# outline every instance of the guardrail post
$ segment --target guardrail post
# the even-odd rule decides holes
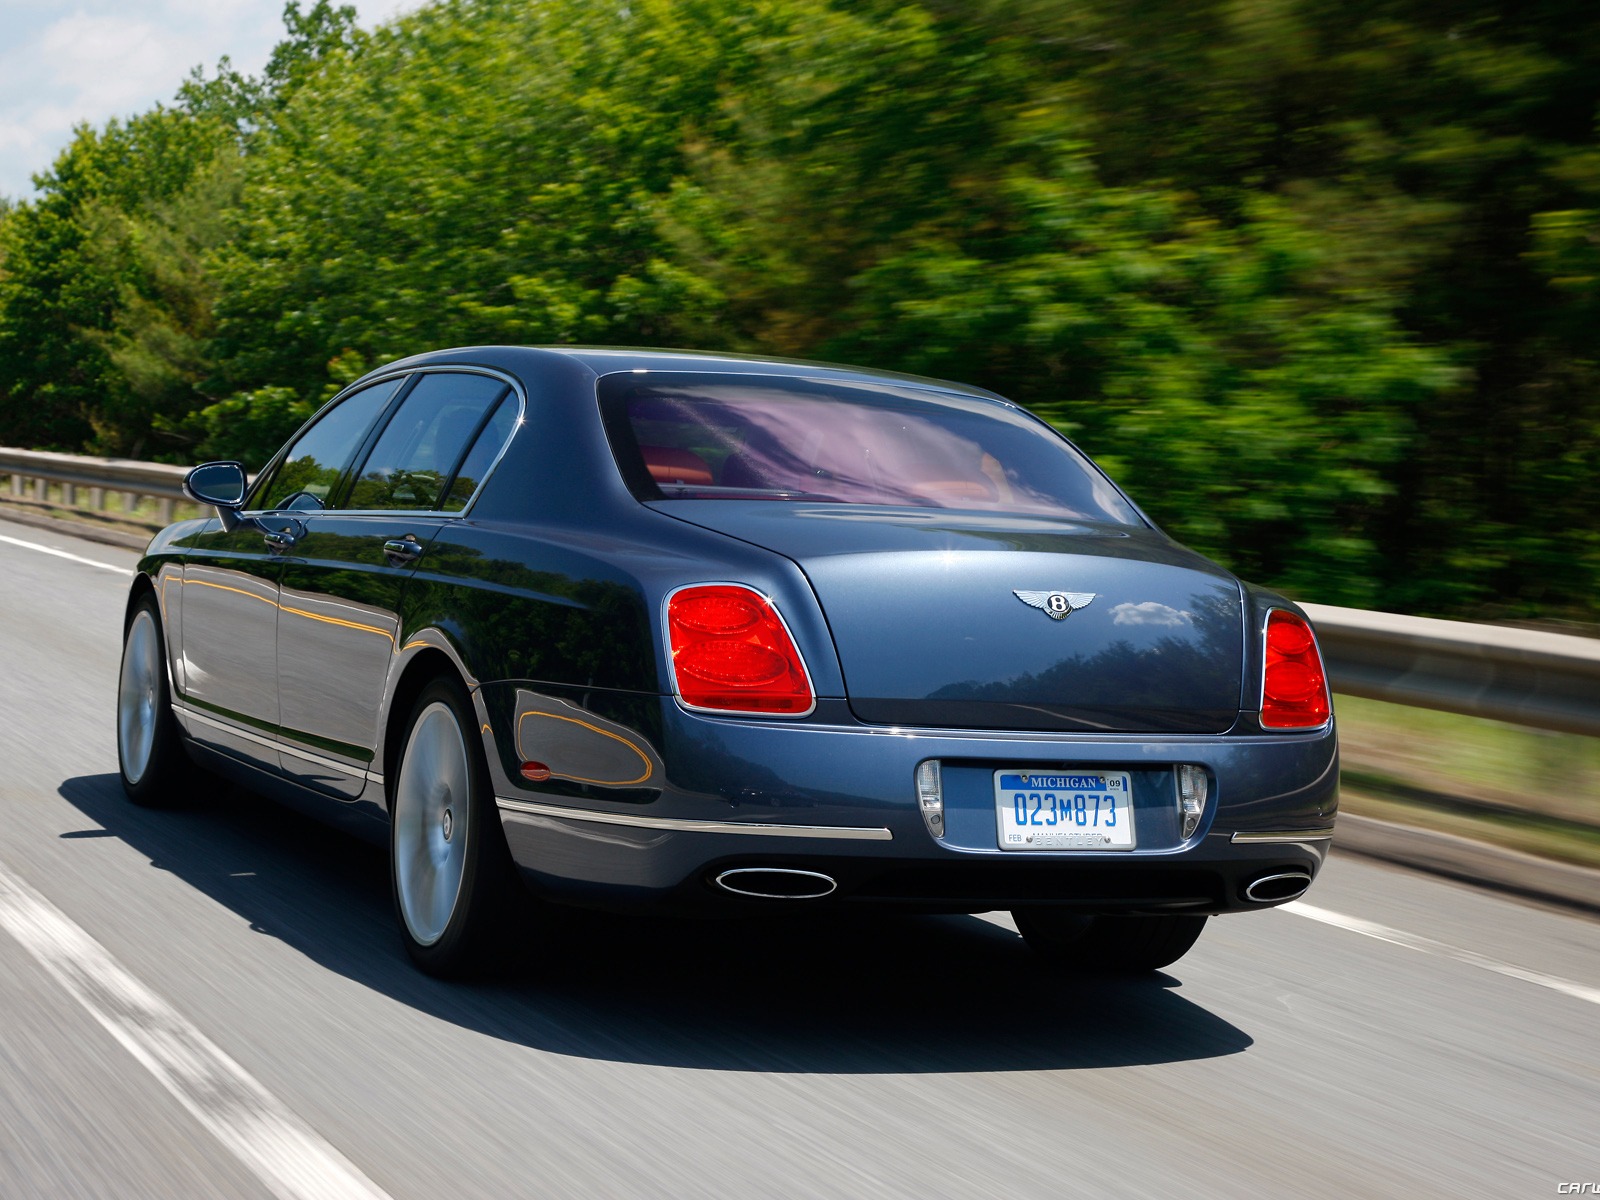
[[[12,495],[16,497],[21,497],[25,495],[26,487],[26,481],[23,475],[13,473],[10,478],[10,490]]]
[[[76,506],[76,486],[71,483],[63,483],[61,486],[61,497],[63,505],[70,507]]]
[[[35,499],[41,502],[48,502],[48,480],[42,477],[34,480]]]
[[[105,507],[106,493],[105,489],[101,487],[93,487],[89,489],[89,497],[90,507],[96,511],[104,511]]]
[[[134,492],[123,492],[123,511],[130,514],[135,513],[138,507],[139,495]]]
[[[163,525],[168,525],[172,523],[174,519],[175,501],[169,498],[162,498],[159,503],[159,507],[160,519]]]

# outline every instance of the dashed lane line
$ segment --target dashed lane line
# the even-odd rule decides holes
[[[1555,976],[1526,969],[1467,950],[1359,918],[1338,913],[1298,901],[1280,905],[1279,910],[1372,938],[1424,953],[1447,958],[1504,976],[1535,984],[1593,1004],[1600,1004],[1600,989]]]
[[[0,865],[0,925],[206,1128],[281,1200],[388,1200],[387,1194],[184,1017],[120,965],[105,948],[28,884]]]
[[[0,534],[0,542],[11,545],[32,550],[56,557],[127,576],[131,576],[136,573],[130,569],[84,557],[49,546]]]

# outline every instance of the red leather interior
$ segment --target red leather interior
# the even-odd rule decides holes
[[[677,448],[646,445],[641,445],[640,449],[652,478],[659,483],[674,483],[692,485],[711,485],[714,481],[710,468],[704,459],[690,451]]]

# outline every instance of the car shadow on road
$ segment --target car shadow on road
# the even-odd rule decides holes
[[[542,1051],[595,1059],[714,1070],[841,1074],[1056,1070],[1160,1063],[1232,1055],[1252,1044],[1246,1033],[1179,994],[1179,979],[1159,973],[1145,980],[1071,979],[1044,969],[1012,931],[973,917],[918,917],[855,911],[779,920],[682,921],[563,911],[562,935],[520,953],[495,980],[467,984],[433,981],[410,966],[395,931],[384,851],[230,785],[204,805],[173,811],[140,810],[127,803],[115,774],[66,779],[58,791],[99,828],[61,835],[80,839],[106,831],[210,898],[246,918],[255,933],[280,939],[322,966],[444,1021]]]

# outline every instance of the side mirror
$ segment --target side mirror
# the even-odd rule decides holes
[[[225,529],[232,530],[238,524],[238,512],[243,503],[247,485],[247,476],[241,463],[236,461],[219,461],[200,465],[191,470],[185,478],[183,486],[185,492],[192,500],[217,508]]]

